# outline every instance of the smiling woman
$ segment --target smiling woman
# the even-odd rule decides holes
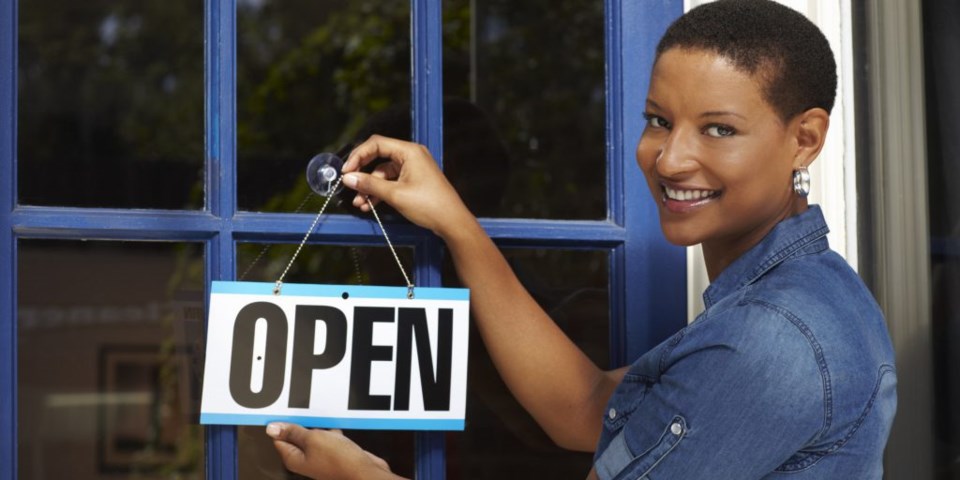
[[[881,311],[860,279],[826,242],[827,227],[819,207],[807,204],[808,168],[824,145],[836,88],[836,66],[825,36],[801,14],[769,0],[721,0],[689,11],[668,29],[657,49],[646,105],[647,126],[637,148],[637,158],[657,206],[666,239],[681,245],[702,244],[712,283],[704,295],[706,308],[697,320],[623,369],[602,371],[572,343],[532,298],[423,146],[377,135],[354,149],[344,166],[344,185],[393,206],[400,214],[444,239],[463,284],[470,288],[473,317],[495,365],[513,394],[556,443],[572,450],[595,451],[592,479],[679,478],[767,479],[787,472],[795,479],[882,479],[882,456],[896,407],[896,379],[892,349]],[[345,439],[339,432],[309,431],[290,424],[272,424],[267,430],[288,469],[319,478],[394,478],[387,464]],[[388,157],[393,164],[377,167],[371,175],[359,171],[379,157]]]
[[[681,245],[703,244],[708,273],[712,280],[732,261],[763,238],[777,223],[806,209],[806,199],[792,191],[792,171],[811,164],[821,149],[829,121],[829,114],[823,107],[812,108],[783,121],[777,108],[765,99],[763,80],[743,71],[733,62],[712,52],[692,47],[677,47],[664,52],[655,65],[645,114],[648,123],[637,149],[637,157],[655,199],[659,199],[661,225],[669,241]]]

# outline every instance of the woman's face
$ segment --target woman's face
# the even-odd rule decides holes
[[[637,159],[658,205],[662,229],[670,243],[682,245],[704,244],[705,248],[716,247],[741,253],[761,240],[772,227],[781,220],[802,210],[807,204],[792,192],[792,172],[798,156],[798,144],[792,120],[787,126],[762,96],[761,85],[754,77],[738,70],[724,58],[705,51],[674,48],[663,53],[654,67],[645,110],[647,124],[637,148]]]

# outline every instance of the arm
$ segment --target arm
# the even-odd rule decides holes
[[[497,368],[511,392],[557,444],[570,449],[592,451],[600,434],[600,419],[606,403],[623,374],[623,370],[606,372],[598,368],[562,331],[534,300],[520,283],[499,250],[444,177],[429,152],[421,145],[375,136],[354,149],[344,167],[344,184],[360,192],[353,204],[366,212],[365,194],[373,199],[386,201],[412,222],[431,230],[445,241],[462,282],[470,289],[473,318]],[[356,171],[378,157],[390,158],[369,176]],[[542,375],[550,371],[561,371],[563,375]]]

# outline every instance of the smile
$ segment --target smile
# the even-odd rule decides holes
[[[664,200],[671,200],[681,202],[696,202],[708,200],[718,197],[721,191],[715,190],[687,189],[677,189],[669,187],[665,185],[661,185],[664,196]]]

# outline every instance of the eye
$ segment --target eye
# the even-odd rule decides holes
[[[718,137],[716,138],[733,136],[737,132],[734,128],[724,125],[714,124],[706,127],[704,131],[705,134],[712,137]]]
[[[648,113],[644,113],[643,115],[649,127],[658,128],[670,128],[670,124],[664,118],[657,115],[652,114]]]

